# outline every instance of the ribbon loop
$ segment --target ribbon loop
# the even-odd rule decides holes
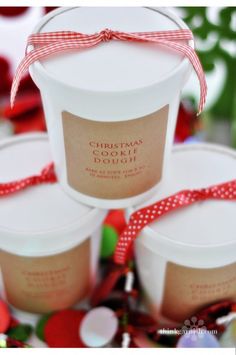
[[[24,58],[19,65],[13,80],[10,97],[11,107],[13,107],[18,88],[22,77],[29,67],[32,64],[36,61],[44,59],[64,53],[93,47],[102,42],[107,42],[114,40],[152,43],[164,47],[169,50],[175,51],[176,53],[181,54],[188,58],[194,69],[198,77],[200,85],[200,98],[198,110],[199,115],[202,111],[205,104],[207,92],[207,86],[202,66],[195,51],[188,43],[181,42],[180,41],[193,40],[193,35],[191,31],[187,29],[164,31],[140,32],[126,32],[114,31],[110,29],[105,29],[97,33],[91,34],[86,34],[70,31],[63,31],[33,34],[29,36],[27,46],[33,44],[34,48],[26,54]]]

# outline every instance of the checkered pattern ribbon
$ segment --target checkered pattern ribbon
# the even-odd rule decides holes
[[[155,221],[156,221],[164,215],[197,202],[210,199],[227,200],[236,200],[236,180],[235,180],[218,185],[215,185],[210,187],[197,190],[183,190],[154,204],[139,210],[133,213],[127,226],[120,236],[114,255],[114,261],[118,264],[124,264],[129,258],[133,243],[136,238],[144,227]]]
[[[43,169],[42,170],[39,175],[36,175],[14,181],[7,183],[0,183],[0,197],[4,197],[8,195],[16,193],[27,188],[28,187],[41,184],[48,183],[53,183],[57,182],[57,178],[54,169],[54,164],[50,163]]]
[[[108,29],[106,29],[94,34],[86,34],[69,31],[65,31],[33,34],[28,39],[27,46],[32,45],[35,47],[30,51],[29,51],[21,62],[16,72],[11,89],[11,106],[13,107],[17,91],[22,77],[28,69],[30,65],[36,61],[48,58],[59,54],[71,52],[96,46],[101,43],[113,40],[145,43],[152,43],[183,55],[187,57],[191,63],[198,77],[200,84],[200,100],[198,110],[199,115],[204,108],[207,92],[207,87],[204,72],[198,57],[194,49],[184,41],[192,40],[193,36],[191,31],[187,29],[152,32],[125,32],[115,31]]]

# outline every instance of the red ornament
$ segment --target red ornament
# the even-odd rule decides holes
[[[235,303],[231,301],[225,300],[227,301],[221,301],[217,303],[205,308],[201,310],[195,315],[197,319],[201,319],[204,321],[204,325],[206,326],[208,330],[217,330],[218,333],[222,333],[225,329],[225,325],[217,324],[216,321],[219,318],[228,315],[231,311],[232,313],[234,306],[235,308]]]
[[[24,94],[20,95],[17,99],[13,109],[12,110],[8,104],[3,111],[3,117],[10,120],[14,126],[14,130],[15,134],[24,133],[34,131],[46,131],[46,125],[39,92],[32,92],[27,90]]]
[[[24,13],[28,10],[28,7],[18,7],[20,6],[14,7],[9,7],[3,6],[5,7],[0,7],[0,15],[10,17],[18,16],[23,14]]]
[[[16,319],[12,317],[11,318],[9,326],[9,329],[17,327],[20,323],[19,320]]]
[[[116,230],[118,234],[121,234],[124,229],[126,226],[126,222],[125,217],[124,210],[111,210],[108,214],[104,222],[105,225],[107,225],[111,226]]]
[[[190,105],[191,104],[185,104],[181,103],[179,109],[175,134],[175,138],[176,142],[183,142],[188,138],[194,134],[196,122],[199,119],[196,117],[196,113]]]
[[[86,347],[82,341],[79,336],[79,330],[80,324],[86,312],[81,310],[63,310],[58,312],[51,316],[45,326],[44,334],[45,336],[45,341],[49,347],[56,348],[56,347],[61,348],[81,348]]]
[[[9,327],[10,326],[11,318],[9,309],[6,303],[2,300],[0,300],[0,333],[5,333]]]
[[[45,7],[45,13],[48,13],[58,8],[59,7],[55,7],[49,6],[50,7]]]
[[[137,330],[143,331],[149,333],[151,333],[157,331],[158,327],[158,325],[156,321],[148,314],[140,311],[132,311],[134,312],[130,312],[128,317],[129,321],[129,324],[135,328]]]
[[[0,95],[8,95],[10,91],[11,83],[12,79],[10,75],[10,65],[8,61],[5,57],[0,57]]]

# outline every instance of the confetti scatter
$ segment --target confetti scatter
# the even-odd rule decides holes
[[[45,326],[44,334],[45,340],[49,347],[56,348],[56,347],[61,348],[81,348],[86,347],[82,341],[79,336],[78,329],[80,328],[80,324],[86,313],[85,311],[81,310],[75,310],[70,309],[66,310],[63,310],[56,313],[50,317]]]
[[[79,333],[81,338],[85,344],[89,347],[102,347],[110,343],[114,337],[118,329],[118,320],[115,313],[110,309],[106,307],[97,307],[92,310],[83,318],[80,329]]]
[[[0,333],[5,333],[8,328],[10,325],[11,320],[11,316],[7,305],[3,300],[0,300]]]
[[[220,345],[216,337],[209,332],[207,331],[202,332],[198,330],[192,330],[190,331],[181,336],[177,344],[177,348],[218,348],[221,346]]]

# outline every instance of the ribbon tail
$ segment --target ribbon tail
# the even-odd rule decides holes
[[[185,55],[189,60],[193,67],[198,77],[200,85],[200,98],[197,115],[200,115],[204,107],[206,101],[207,91],[207,85],[203,68],[202,67],[201,63],[194,49],[190,46],[186,44],[177,43],[172,41],[165,41],[163,40],[158,42],[160,44]]]
[[[34,49],[27,54],[21,62],[17,69],[16,73],[14,77],[11,89],[10,98],[10,102],[11,108],[13,108],[17,92],[19,88],[20,82],[22,77],[27,71],[31,64],[41,59],[45,59],[51,57],[55,55],[80,49],[92,47],[96,45],[101,42],[100,38],[96,36],[93,40],[93,38],[88,42],[78,42],[78,40],[72,40],[68,41],[53,43]]]
[[[196,73],[199,80],[200,86],[200,98],[197,115],[200,115],[204,107],[206,101],[207,91],[207,85],[203,68],[202,67],[201,63],[194,49],[190,45],[176,42],[172,41],[178,38],[171,38],[171,40],[162,39],[153,37],[150,37],[146,38],[146,42],[149,42],[156,43],[163,46],[169,48],[167,49],[173,50],[187,57],[192,65]],[[140,36],[140,39],[143,39],[145,42],[145,37]],[[180,38],[183,39],[187,39],[185,38]],[[137,38],[138,40],[138,35]]]

